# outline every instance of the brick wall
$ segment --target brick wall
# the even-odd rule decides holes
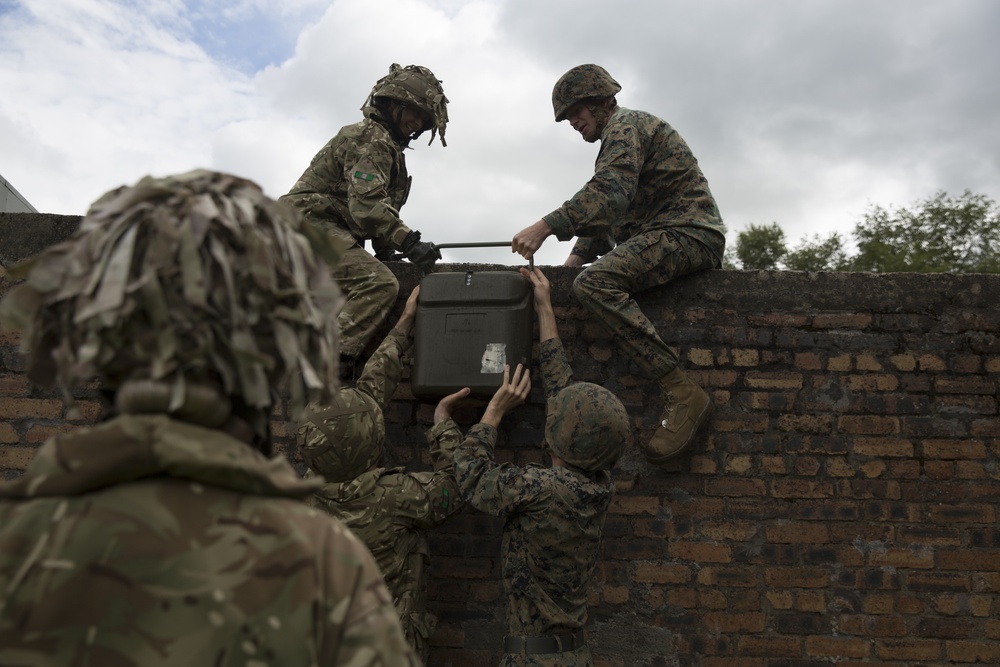
[[[592,593],[590,637],[598,667],[775,667],[1000,664],[1000,420],[998,414],[1000,371],[1000,276],[887,275],[717,271],[688,277],[639,299],[694,378],[710,391],[718,407],[712,427],[691,453],[665,471],[649,466],[637,451],[628,451],[614,472],[619,491],[606,527],[598,584]],[[468,510],[432,535],[432,605],[439,617],[431,665],[469,667],[496,664],[505,604],[499,577],[500,520]],[[638,438],[648,438],[662,408],[654,384],[638,376],[606,336],[573,301],[569,290],[576,269],[548,268],[559,325],[578,379],[599,382],[617,393],[636,420]],[[37,445],[52,433],[68,428],[59,396],[33,389],[25,380],[15,335],[0,332],[0,468],[8,479],[21,473]],[[404,380],[389,414],[393,462],[425,469],[429,463],[422,443],[434,406],[416,402]],[[537,448],[545,413],[539,390],[506,420],[497,457],[521,463],[543,461]],[[286,455],[302,469],[279,407],[274,430]],[[401,293],[391,320],[420,276],[410,265],[398,264]],[[92,392],[81,389],[86,423],[102,409]],[[498,268],[448,264],[439,270]],[[479,413],[472,407],[459,416],[472,423]],[[0,293],[10,286],[0,268]]]

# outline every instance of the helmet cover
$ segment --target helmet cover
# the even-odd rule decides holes
[[[448,100],[444,93],[442,84],[428,68],[416,65],[401,66],[395,63],[390,66],[390,73],[377,81],[362,109],[373,107],[374,99],[382,97],[394,99],[405,104],[413,104],[425,112],[431,120],[431,144],[436,134],[440,135],[442,146],[446,146],[445,129],[448,121],[447,108]]]
[[[311,469],[331,482],[344,482],[355,478],[372,467],[380,460],[385,440],[385,424],[382,410],[377,401],[368,394],[355,388],[342,388],[328,405],[310,404],[296,434],[297,442],[304,459]]]
[[[583,100],[594,98],[602,99],[614,96],[621,90],[621,86],[617,83],[603,67],[593,64],[584,64],[572,68],[561,77],[554,86],[552,94],[552,100],[556,123],[565,120],[567,112],[572,106]]]
[[[620,400],[606,388],[587,382],[576,382],[565,387],[547,401],[545,436],[552,451],[566,462],[587,471],[611,469],[632,437],[631,423],[628,414]]]

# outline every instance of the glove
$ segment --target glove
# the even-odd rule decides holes
[[[420,233],[416,231],[410,231],[403,241],[401,245],[400,249],[404,257],[412,263],[416,264],[420,269],[426,273],[432,269],[436,261],[441,259],[441,253],[433,243],[420,241]]]

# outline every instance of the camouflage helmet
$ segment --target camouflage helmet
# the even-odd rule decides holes
[[[553,452],[567,462],[587,471],[611,469],[632,437],[632,430],[629,416],[619,399],[610,391],[594,383],[578,382],[565,387],[548,400],[545,436]]]
[[[355,478],[376,464],[380,460],[385,440],[385,425],[382,409],[375,399],[365,392],[352,388],[342,388],[328,404],[311,404],[307,409],[296,434],[297,443],[304,459],[311,469],[331,482],[344,482]]]
[[[614,96],[621,90],[621,86],[617,83],[603,67],[593,64],[584,64],[572,68],[559,79],[553,88],[552,100],[556,123],[566,119],[566,112],[575,104],[583,100],[593,98],[605,98]]]
[[[371,107],[375,98],[384,97],[415,105],[425,112],[431,118],[431,139],[429,143],[433,143],[436,134],[440,135],[442,146],[446,146],[445,131],[448,120],[447,109],[448,100],[445,95],[441,83],[429,69],[421,66],[411,65],[404,67],[394,63],[390,67],[390,73],[377,81],[362,109]]]
[[[116,188],[94,202],[71,238],[49,247],[11,272],[13,277],[27,277],[0,305],[3,325],[23,328],[22,347],[27,354],[28,378],[41,387],[60,386],[72,415],[77,415],[70,389],[95,379],[121,394],[127,387],[141,395],[133,411],[168,413],[186,419],[185,411],[197,413],[189,419],[213,428],[229,416],[229,402],[253,415],[253,431],[266,439],[268,419],[281,382],[291,382],[289,408],[296,415],[310,399],[324,399],[337,384],[337,313],[343,299],[329,273],[294,208],[267,198],[255,183],[229,174],[200,170],[163,178],[145,177],[133,186]],[[216,409],[198,412],[197,406],[215,394]]]

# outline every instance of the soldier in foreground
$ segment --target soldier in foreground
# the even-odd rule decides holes
[[[47,249],[34,260],[27,277],[2,303],[3,322],[23,327],[29,379],[39,386],[58,386],[72,404],[71,390],[93,381],[114,398],[117,413],[100,424],[53,437],[42,446],[23,477],[0,486],[0,665],[349,665],[353,666],[420,665],[404,638],[382,578],[365,546],[339,522],[302,503],[319,485],[302,481],[283,457],[271,458],[270,417],[281,383],[291,380],[289,410],[300,414],[307,397],[322,399],[336,383],[336,310],[342,300],[328,270],[302,234],[296,211],[267,199],[254,183],[229,175],[199,171],[112,190],[93,205],[73,238]]]
[[[540,335],[540,363],[547,402],[545,436],[553,463],[548,467],[533,464],[523,467],[494,461],[493,453],[502,416],[525,401],[531,388],[528,372],[519,364],[512,374],[505,368],[504,381],[488,405],[479,424],[473,425],[454,455],[456,476],[464,499],[476,509],[492,515],[505,517],[502,547],[502,578],[508,601],[503,667],[583,667],[592,665],[590,650],[586,643],[584,628],[588,619],[587,596],[594,580],[602,530],[615,488],[610,471],[631,437],[631,424],[623,405],[611,392],[595,384],[574,381],[559,337],[549,295],[549,282],[538,268],[521,270],[532,282]]]
[[[675,356],[633,298],[634,293],[664,285],[687,273],[721,267],[725,243],[725,226],[698,162],[681,136],[664,121],[648,113],[619,107],[615,96],[622,88],[602,67],[590,64],[574,67],[556,82],[552,96],[556,122],[565,120],[590,143],[601,141],[594,175],[584,187],[558,209],[514,235],[511,249],[529,259],[553,233],[561,241],[579,237],[564,265],[569,266],[592,264],[579,274],[573,286],[576,297],[612,335],[642,374],[659,382],[664,408],[658,428],[643,450],[650,461],[660,465],[688,449],[696,433],[710,420],[713,408],[709,396],[683,373]]]
[[[344,376],[353,376],[354,364],[386,316],[398,293],[398,282],[393,273],[378,259],[398,252],[427,272],[441,256],[434,244],[421,241],[421,233],[404,224],[399,212],[407,199],[411,183],[403,151],[425,131],[431,131],[431,144],[438,133],[443,147],[448,119],[446,98],[440,81],[426,67],[392,65],[388,74],[376,83],[362,108],[364,121],[344,127],[318,152],[292,189],[281,198],[299,208],[306,221],[326,233],[343,249],[343,256],[333,275],[348,300],[339,316]],[[372,240],[375,258],[365,248],[365,240]]]
[[[451,407],[469,393],[465,390],[441,400],[434,413],[434,426],[426,433],[434,472],[407,472],[403,467],[385,468],[381,464],[386,434],[384,415],[403,372],[402,356],[411,347],[419,287],[413,290],[396,325],[367,362],[355,388],[342,388],[329,403],[310,404],[296,436],[301,451],[310,468],[310,476],[321,476],[325,482],[313,498],[313,504],[343,521],[369,548],[384,575],[407,638],[424,661],[428,660],[429,640],[437,621],[427,608],[427,585],[429,558],[427,532],[459,512],[463,506],[452,468],[452,456],[463,435],[451,417]]]

